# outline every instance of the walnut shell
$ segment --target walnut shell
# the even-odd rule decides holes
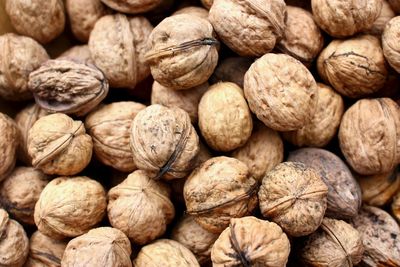
[[[400,108],[394,101],[388,98],[379,98],[375,99],[363,99],[358,101],[354,104],[344,113],[339,131],[339,137],[340,147],[347,161],[354,170],[360,174],[367,175],[372,175],[392,171],[400,161]]]
[[[224,266],[249,266],[282,267],[286,266],[290,250],[290,246],[289,239],[279,226],[275,223],[258,219],[258,218],[250,216],[247,217],[231,219],[229,226],[219,236],[212,249],[211,255],[213,266],[217,267]]]
[[[327,32],[331,36],[340,38],[344,37],[348,37],[360,32],[370,29],[375,21],[379,16],[382,6],[382,0],[355,1],[349,0],[312,0],[311,2],[313,15],[316,22],[320,28]]]
[[[96,23],[90,35],[89,42],[89,47],[92,58],[96,66],[103,71],[110,84],[111,87],[118,88],[123,87],[130,88],[134,88],[136,84],[145,79],[150,73],[149,68],[145,62],[144,56],[146,47],[146,43],[153,28],[149,21],[144,17],[128,17],[122,14],[116,14],[114,15],[107,15],[99,19]]]
[[[327,205],[327,198],[328,188],[323,181],[319,173],[313,169],[300,162],[283,162],[266,174],[262,181],[258,194],[260,209],[262,214],[283,228],[284,231],[290,235],[295,237],[308,235],[315,231],[320,225],[324,216]]]
[[[260,0],[256,1],[222,0],[214,0],[209,12],[209,19],[218,35],[224,43],[233,51],[242,56],[261,56],[271,51],[279,40],[283,35],[285,27],[286,7],[284,0]]]
[[[16,162],[16,153],[18,146],[20,135],[18,128],[14,121],[9,117],[7,115],[0,112],[0,131],[1,135],[0,140],[0,181],[4,180],[13,170]]]
[[[85,124],[88,134],[92,137],[94,152],[98,159],[104,164],[124,172],[130,172],[136,170],[136,166],[133,161],[131,150],[129,146],[130,138],[130,128],[132,121],[138,112],[146,107],[142,104],[131,101],[127,101],[125,102],[115,102],[101,107],[93,111],[86,117]]]
[[[215,150],[227,152],[235,149],[244,145],[250,137],[253,127],[252,116],[246,101],[243,95],[242,89],[234,83],[226,82],[222,82],[211,86],[210,88],[202,97],[199,104],[199,125],[202,135],[209,146]]]
[[[394,11],[396,14],[400,13],[400,1],[398,0],[388,0],[389,3],[391,7]]]
[[[254,60],[250,58],[244,57],[228,57],[223,60],[219,63],[210,79],[212,84],[222,81],[223,82],[232,82],[236,84],[243,89],[244,83],[244,78],[245,74],[250,67]]]
[[[100,183],[85,176],[79,177],[60,177],[53,180],[48,183],[42,192],[35,206],[34,217],[35,223],[40,231],[44,234],[55,239],[61,239],[67,237],[75,237],[84,234],[102,220],[105,213],[107,204],[105,191]]]
[[[84,266],[120,266],[129,267],[133,265],[130,258],[131,252],[131,245],[128,238],[126,237],[124,233],[117,229],[109,227],[99,227],[91,230],[87,233],[73,239],[68,244],[62,258],[61,264],[63,267]]]
[[[63,52],[58,58],[59,59],[67,59],[73,61],[81,62],[86,64],[90,64],[94,65],[94,63],[91,57],[89,47],[86,43],[85,45],[76,45]]]
[[[204,8],[196,6],[188,6],[179,9],[176,11],[171,15],[187,14],[200,17],[200,18],[207,19],[209,14],[208,10]]]
[[[393,10],[390,5],[388,1],[384,0],[382,0],[382,8],[379,17],[377,18],[373,24],[372,28],[365,32],[373,35],[377,35],[379,37],[381,36],[385,28],[385,27],[389,20],[396,16],[395,12]]]
[[[10,101],[15,101],[26,100],[32,98],[32,93],[29,91],[28,84],[29,73],[36,69],[44,62],[49,59],[49,57],[46,51],[41,45],[31,38],[17,35],[13,33],[7,33],[0,36],[0,56],[1,60],[0,69],[0,97]]]
[[[394,218],[399,222],[400,222],[400,191],[398,190],[396,194],[395,194],[393,198],[393,202],[391,204],[391,210]]]
[[[64,5],[62,0],[32,0],[28,1],[22,0],[6,0],[6,6],[5,4],[6,11],[15,30],[20,34],[31,37],[42,44],[48,43],[57,37],[63,32],[65,25]]]
[[[143,13],[151,10],[155,8],[162,3],[162,0],[123,0],[125,1],[117,0],[101,0],[102,2],[114,10],[118,11],[122,13],[127,13],[132,14]]]
[[[230,219],[235,217],[239,218],[250,214],[257,205],[257,195],[258,183],[250,174],[246,165],[236,159],[223,156],[211,158],[198,167],[188,178],[184,186],[184,197],[188,214],[193,215],[197,223],[206,230],[218,234],[222,232],[229,224]]]
[[[357,215],[361,205],[362,196],[360,186],[354,178],[351,172],[343,161],[337,156],[327,150],[315,148],[303,148],[292,152],[289,154],[288,161],[300,162],[313,169],[318,172],[322,179],[328,187],[327,204],[326,216],[339,219],[349,219]]]
[[[400,28],[400,17],[398,16],[391,19],[386,25],[382,35],[382,42],[383,52],[386,59],[392,68],[393,67],[400,74],[400,58],[399,54],[400,50],[400,45],[398,44],[399,40]]]
[[[150,67],[153,78],[162,85],[174,89],[187,89],[197,86],[206,82],[213,72],[217,64],[218,58],[218,53],[217,48],[218,42],[214,37],[213,28],[209,21],[196,16],[185,14],[181,14],[168,17],[158,24],[149,36],[148,44],[149,50],[146,55],[146,59]]]
[[[201,4],[207,9],[209,10],[211,7],[214,1],[215,0],[201,0]]]
[[[287,131],[300,129],[309,123],[313,117],[316,109],[317,101],[317,85],[312,75],[306,67],[299,61],[290,56],[282,54],[274,54],[270,53],[263,56],[254,62],[246,73],[244,83],[244,93],[250,108],[263,123],[270,128],[279,131]]]
[[[136,258],[133,262],[133,266],[138,267],[156,266],[171,267],[198,267],[200,266],[192,252],[183,245],[173,240],[165,239],[160,239],[141,248]]]
[[[132,122],[130,144],[133,155],[134,162],[139,169],[148,171],[153,173],[156,179],[161,178],[168,179],[183,178],[195,167],[196,157],[199,151],[199,139],[195,130],[190,121],[189,115],[181,109],[177,108],[167,108],[160,105],[156,104],[148,107],[138,113]]]

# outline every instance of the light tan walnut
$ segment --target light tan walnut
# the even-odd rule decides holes
[[[366,33],[367,33],[378,36],[379,37],[381,36],[384,30],[386,25],[392,18],[396,16],[395,12],[394,11],[391,7],[388,1],[384,0],[382,0],[382,8],[379,16],[375,21],[371,29],[367,30]]]
[[[101,0],[103,3],[110,7],[110,8],[122,13],[134,14],[147,12],[152,10],[162,3],[162,0],[122,0],[124,1],[118,0]]]
[[[208,10],[204,8],[196,6],[189,6],[179,9],[172,14],[172,15],[187,14],[200,17],[200,18],[207,19],[209,14]]]
[[[222,60],[216,68],[213,74],[210,79],[212,84],[219,82],[232,82],[236,84],[243,89],[244,83],[244,78],[245,74],[250,67],[253,62],[253,59],[246,57],[229,57]]]
[[[7,115],[0,112],[0,131],[1,135],[0,140],[0,181],[4,180],[13,170],[15,166],[17,156],[16,154],[20,139],[20,133],[18,128],[14,121],[9,117]]]
[[[400,29],[400,17],[398,16],[390,20],[386,25],[382,35],[382,42],[383,52],[386,59],[391,66],[400,74],[400,47],[399,43]]]

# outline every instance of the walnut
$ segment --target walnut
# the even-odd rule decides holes
[[[400,1],[398,0],[388,0],[389,3],[391,7],[394,11],[396,14],[400,13]]]
[[[0,131],[1,135],[0,140],[0,181],[4,180],[13,170],[16,162],[16,153],[18,146],[20,135],[19,131],[14,121],[9,117],[7,115],[0,112]]]
[[[309,123],[313,117],[316,109],[317,99],[317,86],[313,76],[305,66],[299,61],[290,56],[282,54],[274,54],[270,53],[263,56],[254,62],[246,73],[244,83],[244,93],[250,108],[263,123],[270,128],[279,131],[287,131],[300,129]]]
[[[87,177],[84,176],[80,177],[59,177],[49,182],[42,192],[35,206],[34,217],[35,223],[40,231],[44,234],[55,239],[61,239],[67,237],[75,237],[85,233],[101,221],[105,213],[107,204],[106,199],[106,195],[104,190],[100,183]]]
[[[28,79],[29,73],[36,69],[44,62],[49,59],[45,49],[41,45],[31,38],[17,35],[13,33],[7,33],[0,36],[0,57],[2,61],[0,65],[0,97],[10,101],[15,101],[26,100],[32,98],[32,94],[29,90],[28,85]]]
[[[219,43],[214,37],[213,28],[208,20],[187,14],[181,14],[168,17],[155,27],[150,36],[148,42],[149,50],[146,54],[146,59],[150,67],[153,78],[162,85],[174,89],[186,89],[194,87],[204,83],[208,80],[217,64],[218,58],[217,46]]]
[[[223,60],[219,63],[210,79],[213,84],[221,81],[224,82],[232,82],[236,84],[243,89],[244,83],[244,78],[245,74],[250,67],[253,62],[253,59],[245,57],[228,57]]]
[[[85,45],[76,45],[63,52],[58,58],[59,59],[67,59],[73,61],[86,63],[84,64],[90,64],[94,65],[94,63],[91,57],[89,47],[86,43]]]
[[[184,177],[195,167],[196,157],[199,151],[199,138],[194,128],[191,123],[189,115],[181,109],[177,108],[167,108],[160,105],[156,104],[148,107],[137,114],[132,123],[130,141],[130,145],[133,155],[134,162],[139,169],[148,171],[154,173],[155,179],[162,178],[167,180]]]
[[[317,82],[317,104],[315,113],[311,121],[302,128],[294,131],[286,132],[283,135],[286,140],[297,146],[324,147],[335,137],[341,121],[342,116],[344,112],[344,105],[342,97],[329,86]]]
[[[62,0],[32,0],[28,1],[22,0],[6,0],[6,11],[15,30],[20,34],[28,36],[43,44],[48,43],[57,37],[63,32],[65,25],[64,5]]]
[[[327,32],[331,36],[340,38],[344,37],[348,37],[360,32],[370,29],[375,21],[379,16],[382,6],[382,0],[357,1],[347,0],[312,0],[311,2],[313,15],[316,22],[320,28]]]
[[[242,56],[261,56],[271,51],[284,33],[285,26],[286,8],[285,2],[281,0],[242,1],[236,0],[214,0],[209,12],[209,19],[218,35],[224,43],[233,51]]]
[[[153,28],[149,21],[144,17],[128,17],[122,14],[116,14],[114,15],[107,15],[99,19],[96,23],[90,35],[89,42],[89,47],[92,58],[96,66],[103,71],[110,84],[111,87],[116,88],[124,87],[129,88],[134,88],[136,84],[145,79],[150,73],[149,68],[145,62],[144,56],[146,47],[146,43]]]
[[[383,52],[386,59],[392,68],[393,67],[400,74],[400,55],[399,57],[400,45],[397,43],[399,42],[400,26],[400,17],[398,16],[391,19],[386,25],[383,32],[382,37],[382,42]]]
[[[289,154],[288,161],[300,162],[313,169],[318,172],[322,179],[328,187],[327,204],[326,216],[339,219],[349,219],[357,215],[360,208],[362,199],[361,190],[357,182],[354,178],[351,172],[343,161],[336,155],[324,149],[312,148],[303,148],[292,152]]]
[[[286,266],[290,250],[290,246],[289,239],[279,226],[272,222],[261,220],[251,216],[231,219],[229,227],[224,230],[218,238],[212,249],[211,255],[213,266],[217,267],[222,266],[249,266],[282,267]]]
[[[394,218],[399,222],[400,222],[400,191],[398,190],[397,189],[397,193],[394,195],[393,200],[391,204],[391,210]]]
[[[126,237],[124,233],[117,229],[109,227],[99,227],[91,230],[87,233],[73,239],[68,244],[62,258],[61,264],[63,267],[82,266],[133,266],[130,258],[131,252],[131,245],[128,238]]]
[[[239,218],[250,214],[257,204],[257,196],[258,184],[256,180],[250,176],[249,171],[246,165],[237,159],[222,156],[211,158],[198,167],[188,178],[184,186],[184,197],[188,214],[193,215],[197,223],[206,230],[218,234],[222,232],[229,224],[230,219],[235,217]]]
[[[93,145],[91,137],[86,134],[83,122],[74,120],[66,115],[59,113],[45,116],[36,121],[28,133],[27,145],[29,154],[32,158],[32,165],[47,174],[72,175],[79,173],[88,165],[91,159]]]
[[[361,35],[345,40],[333,40],[321,53],[317,61],[317,66],[318,72],[324,81],[329,84],[342,95],[353,98],[359,98],[378,91],[384,86],[388,73],[382,49],[380,45],[380,41],[377,37],[370,35]]]
[[[324,216],[327,205],[327,197],[328,189],[318,172],[302,163],[296,162],[285,162],[278,165],[264,176],[258,195],[260,208],[262,215],[270,219],[282,227],[284,231],[290,235],[295,237],[308,235],[316,230],[320,225]]]
[[[187,14],[195,16],[197,16],[204,19],[208,19],[208,15],[209,13],[207,9],[201,7],[193,6],[189,6],[179,9],[172,14],[172,15]]]
[[[358,101],[354,104],[344,113],[339,130],[339,141],[341,150],[350,166],[357,172],[364,175],[371,175],[388,172],[395,168],[400,162],[400,110],[398,105],[392,100],[388,98],[378,98],[376,99],[363,99]]]
[[[379,16],[375,21],[373,24],[372,28],[366,31],[368,33],[373,35],[377,35],[379,37],[381,36],[383,32],[385,27],[389,20],[396,16],[395,12],[393,10],[390,5],[388,1],[384,0],[382,0],[382,8]]]
[[[125,1],[117,0],[101,0],[102,2],[111,8],[122,13],[126,13],[133,14],[142,13],[153,10],[155,8],[162,3],[162,0],[123,0]]]

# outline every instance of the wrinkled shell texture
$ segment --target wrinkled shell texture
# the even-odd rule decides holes
[[[350,166],[359,174],[370,175],[388,172],[395,168],[400,161],[400,108],[394,101],[388,98],[378,98],[376,99],[364,99],[358,101],[346,111],[343,116],[339,131],[339,141],[341,150]]]
[[[391,205],[391,210],[394,217],[399,223],[400,221],[400,192],[399,192],[394,196],[393,201]]]
[[[66,115],[59,113],[45,116],[36,121],[28,133],[28,152],[32,159],[32,163],[33,167],[40,169],[46,174],[73,175],[78,173],[84,169],[89,163],[91,159],[93,145],[91,137],[85,133],[84,124],[80,121],[75,121]]]
[[[194,15],[192,16],[197,16],[204,19],[208,19],[208,15],[209,13],[207,9],[201,7],[193,6],[188,6],[183,8],[182,8],[173,13],[172,15],[187,14]]]
[[[300,162],[313,169],[318,172],[328,188],[326,216],[339,219],[349,219],[357,215],[361,204],[362,197],[361,190],[357,182],[354,178],[351,172],[344,162],[336,155],[326,150],[315,148],[304,148],[292,152],[289,154],[288,161]]]
[[[62,33],[64,29],[65,23],[64,5],[62,0],[32,0],[28,1],[24,0],[6,0],[6,11],[14,28],[20,34],[31,37],[42,44],[50,42]]]
[[[349,0],[311,0],[313,16],[316,22],[320,28],[327,32],[330,36],[341,38],[351,36],[359,32],[370,29],[375,21],[379,16],[382,6],[382,0],[355,1]]]
[[[63,255],[61,265],[64,267],[89,266],[120,266],[129,267],[133,265],[130,258],[131,250],[131,245],[128,238],[120,230],[109,227],[99,227],[91,230],[87,233],[71,240],[68,244]]]
[[[158,6],[163,1],[159,0],[123,0],[125,1],[117,0],[101,0],[102,2],[114,10],[124,13],[135,14],[139,13],[143,13],[151,10]]]
[[[225,44],[236,53],[242,56],[260,56],[271,51],[279,40],[283,35],[285,27],[286,6],[284,0],[253,0],[249,1],[237,0],[215,0],[209,11],[209,19],[218,35]]]
[[[303,164],[298,162],[285,162],[280,164],[267,174],[264,178],[258,194],[261,213],[268,218],[282,227],[285,232],[292,236],[304,236],[312,233],[320,226],[327,207],[327,198],[328,188],[323,181],[319,173]]]
[[[129,175],[123,182],[110,190],[108,194],[109,203],[107,208],[109,220],[112,226],[124,232],[134,243],[142,245],[146,244],[154,240],[164,234],[168,225],[174,217],[175,213],[174,206],[169,198],[170,189],[165,184],[153,180],[143,171],[138,170]]]
[[[286,266],[290,250],[290,246],[289,239],[279,226],[272,222],[261,220],[251,216],[247,217],[232,219],[228,228],[225,229],[218,238],[213,247],[211,256],[214,267],[250,266],[281,267]]]
[[[182,14],[169,17],[156,26],[150,35],[148,43],[149,50],[146,56],[153,78],[162,85],[175,89],[188,89],[197,86],[206,82],[213,72],[218,62],[218,55],[217,46],[218,42],[214,37],[213,28],[209,21],[199,17],[187,14]]]
[[[100,183],[87,177],[60,177],[49,182],[42,192],[39,199],[36,204],[35,208],[34,217],[35,223],[40,231],[44,234],[56,239],[60,239],[66,237],[75,237],[83,234],[100,222],[105,213],[107,204],[105,192]]]
[[[313,117],[316,109],[317,99],[317,85],[314,78],[305,66],[299,61],[290,56],[282,54],[273,54],[269,53],[255,61],[245,75],[244,88],[244,93],[250,108],[257,117],[260,120],[270,128],[279,131],[297,130],[303,127],[309,123]]]
[[[139,103],[125,101],[127,102],[115,102],[101,107],[95,110],[88,115],[85,122],[85,126],[89,134],[93,140],[93,144],[94,152],[98,159],[104,164],[112,167],[120,171],[127,172],[135,171],[136,167],[133,161],[132,154],[129,146],[130,138],[130,129],[132,121],[138,112],[145,108],[145,105]]]
[[[108,15],[104,16],[97,21],[90,35],[89,42],[89,47],[92,58],[98,68],[102,70],[109,82],[111,87],[117,88],[122,87],[129,88],[133,88],[150,74],[149,68],[145,62],[144,57],[146,50],[146,43],[153,28],[149,21],[143,17],[136,17],[130,18],[122,14],[117,14],[113,15]]]
[[[400,73],[400,47],[399,43],[400,27],[400,17],[395,17],[387,23],[382,36],[382,42],[383,52],[387,61],[396,71]]]
[[[68,59],[74,61],[81,62],[87,64],[94,64],[93,60],[92,60],[90,52],[89,47],[86,43],[85,45],[77,45],[70,48],[62,53],[58,58],[59,59]]]
[[[388,0],[389,3],[391,7],[397,14],[400,13],[400,1],[398,0]]]
[[[221,81],[224,82],[232,82],[236,84],[243,89],[244,83],[244,78],[245,74],[253,62],[253,59],[245,57],[230,57],[221,61],[214,71],[214,72],[210,79],[212,83],[216,83]]]
[[[133,263],[135,267],[159,266],[168,267],[198,267],[200,266],[192,252],[183,245],[173,240],[164,239],[160,239],[150,244],[142,247]]]
[[[29,73],[36,69],[44,62],[49,59],[46,50],[41,45],[31,38],[17,35],[13,33],[8,33],[0,36],[0,58],[2,59],[0,62],[0,97],[10,101],[25,100],[32,98],[32,95],[28,87],[28,83]]]
[[[17,126],[11,118],[4,114],[0,112],[0,131],[1,135],[0,140],[0,181],[4,179],[11,173],[14,168],[16,161],[16,152],[18,147],[19,139],[20,134]]]
[[[324,81],[329,84],[342,95],[352,98],[359,98],[378,91],[384,86],[388,73],[382,49],[380,44],[380,40],[376,37],[371,35],[361,35],[345,40],[333,40],[321,53],[318,59],[317,64],[318,72]]]
[[[218,151],[231,151],[244,145],[251,135],[253,126],[252,115],[244,97],[242,89],[233,83],[227,82],[214,84],[202,97],[199,104],[199,125],[202,135],[210,147]]]
[[[392,18],[396,16],[395,12],[393,10],[390,5],[388,1],[384,0],[382,2],[382,7],[381,12],[379,16],[375,21],[371,29],[368,30],[367,33],[379,36],[381,36],[384,30],[386,25]]]
[[[258,183],[250,175],[247,166],[243,163],[236,159],[222,156],[212,158],[206,161],[189,176],[184,186],[184,197],[187,209],[187,213],[193,215],[195,219],[204,229],[217,234],[222,232],[229,224],[230,219],[235,217],[239,218],[250,214],[257,204],[257,195]]]
[[[180,108],[169,108],[156,104],[148,107],[137,114],[132,123],[130,144],[133,155],[134,162],[139,169],[149,171],[165,179],[183,178],[193,169],[199,149],[199,139],[195,129],[192,125],[188,114]]]

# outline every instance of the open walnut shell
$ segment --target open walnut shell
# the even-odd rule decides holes
[[[0,130],[1,134],[0,141],[0,181],[4,180],[13,170],[15,166],[16,160],[16,154],[20,139],[20,133],[15,122],[11,118],[4,114],[0,112]]]

